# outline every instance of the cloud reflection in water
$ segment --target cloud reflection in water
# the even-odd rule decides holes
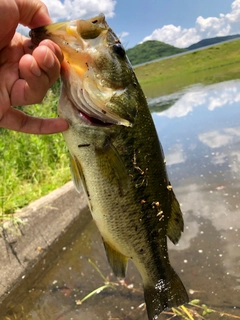
[[[202,224],[212,225],[219,236],[212,242],[211,235],[205,233],[201,244],[212,254],[216,254],[227,274],[240,278],[240,203],[239,199],[240,181],[240,80],[234,80],[205,87],[201,85],[191,87],[180,93],[159,98],[149,101],[150,108],[154,109],[153,117],[165,152],[170,180],[174,187],[175,192],[182,206],[186,228],[179,245],[177,249],[184,250],[191,247],[193,240],[201,236]],[[169,108],[161,112],[157,112],[157,105],[161,111],[171,99],[174,104]],[[239,282],[234,288],[239,289]],[[173,245],[169,244],[171,249],[175,249]]]
[[[211,112],[216,108],[234,104],[240,102],[240,80],[233,80],[231,81],[223,82],[205,87],[199,84],[200,85],[193,86],[187,89],[180,97],[171,108],[163,112],[155,113],[159,116],[162,116],[170,118],[178,117],[182,117],[186,116],[190,112],[192,112],[194,108],[199,107],[207,107]],[[149,101],[150,106],[165,100],[166,100],[166,96],[162,97],[155,98]],[[170,97],[173,95],[169,95],[169,99]],[[175,96],[177,94],[172,94]]]

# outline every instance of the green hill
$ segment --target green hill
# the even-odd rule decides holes
[[[154,60],[159,58],[168,56],[186,51],[188,51],[185,49],[177,48],[171,45],[167,44],[166,43],[154,40],[150,40],[137,45],[134,47],[127,50],[126,51],[128,57],[132,64],[133,65],[139,64]]]
[[[232,40],[236,39],[240,37],[240,34],[236,34],[234,35],[226,36],[210,38],[204,39],[192,45],[185,49],[190,50],[194,50],[202,47],[211,45],[219,43],[225,41]]]
[[[186,48],[178,48],[160,41],[154,40],[147,41],[137,45],[130,49],[126,50],[128,56],[132,64],[135,65],[147,62],[179,53],[188,51],[198,49],[202,47],[211,45],[219,43],[224,41],[236,39],[240,37],[240,34],[234,35],[204,39]]]

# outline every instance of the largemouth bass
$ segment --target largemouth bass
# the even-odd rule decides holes
[[[188,296],[181,280],[170,265],[167,246],[167,235],[173,243],[177,243],[183,230],[183,220],[180,208],[167,175],[164,156],[145,97],[121,43],[113,31],[106,22],[103,14],[88,20],[78,20],[58,23],[32,30],[30,34],[33,42],[37,44],[44,39],[50,39],[59,45],[64,55],[64,59],[61,70],[62,87],[58,107],[59,116],[67,120],[70,128],[63,134],[69,149],[71,172],[76,189],[80,192],[82,185],[93,217],[101,234],[110,266],[117,277],[124,278],[128,259],[132,259],[142,277],[146,304],[149,320],[157,319],[159,314],[167,308],[178,306],[188,302]]]

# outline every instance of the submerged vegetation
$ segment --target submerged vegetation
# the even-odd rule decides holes
[[[229,319],[240,319],[240,316],[213,309],[205,304],[202,304],[199,299],[192,299],[188,304],[173,308],[169,311],[165,311],[161,314],[166,315],[167,320],[173,319],[196,320],[205,320],[209,319],[209,320],[218,318]],[[100,270],[95,263],[94,263],[89,259],[89,263],[93,266],[102,279],[103,281],[103,285],[99,287],[92,291],[80,300],[75,301],[76,305],[81,305],[87,300],[93,297],[94,295],[99,294],[104,290],[108,289],[112,290],[116,290],[120,286],[126,287],[130,292],[135,292],[139,290],[135,289],[133,284],[126,284],[123,279],[116,282],[109,281],[109,278],[104,276]],[[141,303],[137,308],[145,312],[146,308],[145,303]]]
[[[0,192],[0,221],[9,218],[9,214],[13,213],[20,208],[37,199],[62,185],[71,179],[68,162],[68,152],[61,134],[38,136],[19,133],[0,128],[0,173],[1,177]],[[138,78],[146,95],[150,97],[168,94],[181,90],[183,87],[200,82],[206,84],[215,83],[240,77],[240,40],[226,43],[199,51],[153,63],[149,63],[135,69]],[[43,117],[56,117],[57,113],[56,108],[59,95],[59,80],[48,93],[46,97],[42,103],[19,108],[32,115]]]

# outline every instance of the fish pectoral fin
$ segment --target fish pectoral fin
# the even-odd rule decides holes
[[[180,238],[184,228],[184,223],[182,214],[178,200],[176,198],[174,193],[172,189],[170,188],[169,190],[171,198],[171,210],[170,217],[168,222],[167,231],[167,235],[170,240],[175,244],[177,244]]]
[[[89,196],[87,188],[85,179],[81,165],[79,161],[75,157],[70,154],[70,168],[74,185],[78,193],[82,192],[81,191],[81,187],[83,187],[87,195]]]
[[[130,183],[130,178],[128,174],[122,159],[117,150],[111,142],[112,141],[106,140],[106,142],[103,147],[99,148],[96,149],[96,154],[101,155],[101,161],[104,167],[105,166],[107,162],[112,171],[116,178],[119,188],[120,195],[122,196],[128,191]]]
[[[106,253],[108,260],[109,263],[115,276],[122,279],[125,278],[126,269],[128,260],[128,258],[113,248],[103,239],[103,242],[105,247]]]

